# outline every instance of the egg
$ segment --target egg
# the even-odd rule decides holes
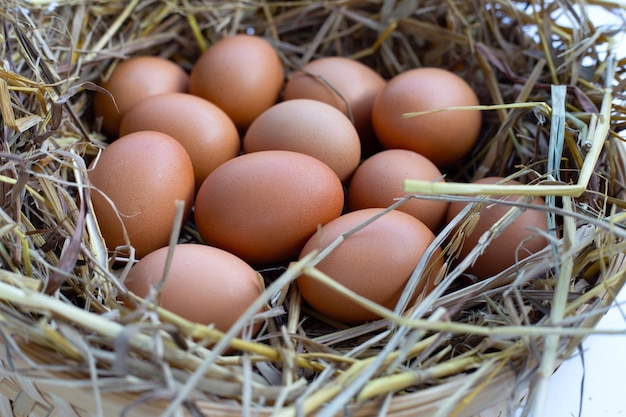
[[[135,248],[135,257],[140,258],[157,249],[167,245],[175,223],[177,199],[184,202],[184,215],[188,216],[190,212],[195,188],[192,164],[190,158],[182,145],[172,137],[161,132],[141,131],[123,136],[106,147],[95,161],[90,164],[88,178],[93,188],[90,194],[97,221],[108,249],[112,251],[128,242]]]
[[[348,237],[329,253],[316,267],[339,283],[358,294],[388,309],[394,309],[413,271],[435,237],[428,227],[412,216],[396,210],[391,210]],[[380,318],[379,316],[306,274],[297,278],[297,286],[303,299],[315,310],[331,319],[348,324],[357,324]],[[350,212],[322,226],[318,232],[310,238],[302,250],[300,258],[315,250],[322,250],[327,247],[341,235],[363,224],[374,216],[380,214],[384,209],[371,208]],[[443,264],[440,249],[437,249],[415,290],[413,301],[423,294],[427,294],[434,288],[439,271]]]
[[[240,140],[238,131],[233,122],[220,108],[206,100],[190,94],[182,93],[168,93],[149,97],[142,100],[129,109],[123,116],[120,126],[120,135],[147,130],[158,131],[170,135],[181,143],[191,158],[196,186],[200,186],[204,180],[213,170],[226,161],[235,157],[240,153]]]
[[[408,70],[393,77],[376,97],[372,108],[372,122],[379,141],[387,150],[396,148],[412,150],[425,156],[440,168],[451,168],[465,157],[475,145],[479,136],[482,119],[480,110],[448,110],[407,118],[402,117],[407,113],[428,111],[460,106],[477,106],[479,101],[474,91],[461,77],[444,69],[424,67]]]
[[[327,164],[337,175],[341,181],[346,181],[352,174],[360,162],[361,152],[359,136],[354,126],[346,116],[334,107],[323,102],[306,99],[295,99],[276,104],[257,117],[247,130],[243,140],[243,150],[247,153],[268,150],[285,150],[299,152],[312,156]]]
[[[466,271],[480,279],[485,279],[496,274],[546,247],[548,241],[545,236],[548,229],[546,213],[540,210],[527,209],[517,218],[497,237],[486,247],[484,251]],[[459,254],[459,259],[464,259],[477,244],[482,235],[487,231],[510,210],[512,206],[488,202],[484,203],[479,212],[479,217],[472,230],[467,234],[463,233],[462,240],[463,244]],[[450,204],[447,214],[446,221],[451,222],[463,209],[468,203],[461,201],[455,201]],[[504,179],[500,177],[488,177],[474,182],[478,184],[494,184]],[[522,196],[510,195],[512,196],[494,196],[491,198],[513,201],[521,200]],[[534,197],[529,203],[540,207],[545,205],[544,199],[540,197]],[[511,180],[504,185],[519,185],[519,181]]]
[[[93,104],[94,115],[102,119],[102,132],[111,139],[117,138],[121,118],[125,111],[144,98],[153,95],[172,92],[187,92],[189,76],[179,65],[167,59],[155,56],[138,56],[126,60],[119,63],[112,72],[108,79],[102,82],[101,86],[109,92],[113,98],[103,92],[95,92]]]
[[[139,296],[145,298],[159,287],[164,280],[157,299],[160,306],[188,320],[201,324],[214,326],[218,330],[226,332],[258,298],[262,291],[262,286],[255,270],[245,262],[234,255],[220,249],[205,245],[188,243],[176,245],[173,249],[171,263],[167,272],[165,268],[170,247],[164,247],[148,254],[131,268],[124,282],[127,289]],[[261,323],[257,322],[254,328],[258,329]]]
[[[297,255],[309,237],[314,234],[318,226],[322,225],[339,216],[343,208],[344,200],[343,187],[338,177],[327,165],[313,157],[297,152],[278,150],[268,150],[241,155],[223,164],[210,174],[199,189],[196,198],[194,216],[198,231],[205,242],[233,253],[251,264],[267,264],[287,260]]]
[[[386,80],[374,70],[361,62],[344,57],[332,56],[315,59],[307,63],[299,70],[294,72],[285,85],[284,100],[303,98],[318,100],[334,106],[348,116],[352,115],[353,120],[367,154],[377,151],[380,145],[376,139],[372,125],[371,116],[373,103],[376,96],[386,84]]]
[[[240,34],[222,39],[209,47],[196,61],[190,74],[189,91],[193,94],[209,100],[226,112],[240,130],[245,130],[255,118],[268,108],[277,102],[284,83],[284,72],[282,62],[277,52],[269,42],[258,36]]]
[[[366,208],[385,208],[406,195],[403,188],[404,180],[409,179],[432,181],[443,181],[442,173],[432,162],[425,157],[415,152],[401,149],[392,149],[379,152],[369,157],[358,167],[349,184],[347,195],[347,206],[350,211]],[[414,198],[397,207],[397,210],[408,213],[421,221],[434,232],[438,232],[444,222],[449,202],[442,200]]]

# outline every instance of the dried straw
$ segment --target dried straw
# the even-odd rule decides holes
[[[510,414],[521,400],[525,416],[540,413],[549,375],[590,333],[625,282],[624,188],[626,152],[620,133],[626,128],[626,58],[615,60],[610,53],[612,36],[625,28],[597,26],[588,18],[586,6],[595,5],[624,20],[626,10],[618,1],[547,1],[471,0],[207,2],[195,1],[25,1],[1,0],[0,113],[2,119],[0,241],[0,329],[4,351],[0,375],[0,414],[55,413],[69,416],[158,415],[334,415],[346,410],[351,416],[398,415],[469,416],[501,401]],[[415,305],[407,305],[429,258],[418,264],[395,311],[385,309],[336,284],[315,266],[332,248],[287,265],[262,271],[267,289],[236,325],[226,333],[188,321],[141,299],[134,310],[117,302],[131,260],[109,257],[90,204],[86,165],[107,144],[89,110],[93,92],[121,59],[140,54],[163,55],[189,70],[200,53],[221,37],[240,32],[255,33],[272,41],[290,72],[318,56],[339,55],[361,60],[388,78],[414,66],[436,66],[453,70],[470,82],[480,98],[484,121],[479,145],[445,184],[406,180],[407,195],[397,205],[416,197],[474,202],[438,235],[432,247],[443,246],[446,263],[437,288]],[[489,279],[469,284],[464,272],[485,247],[524,210],[541,209],[524,203],[510,203],[510,209],[462,262],[453,262],[481,204],[503,204],[496,194],[547,195],[545,211],[562,233],[548,235],[551,246]],[[323,318],[302,304],[293,282],[303,271],[381,315],[381,320],[350,328]],[[468,186],[465,182],[490,174],[522,179],[529,186]],[[269,305],[261,332],[254,339],[244,330],[261,305]],[[197,241],[193,223],[172,232],[172,240]]]

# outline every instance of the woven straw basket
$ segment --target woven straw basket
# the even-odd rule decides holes
[[[594,328],[624,283],[626,149],[618,133],[626,127],[626,110],[619,95],[626,84],[626,64],[605,53],[617,28],[593,26],[579,1],[427,0],[243,2],[119,0],[0,1],[3,26],[0,35],[0,107],[2,119],[0,245],[0,416],[297,416],[301,415],[392,416],[504,416],[521,406],[527,414],[540,412],[548,377]],[[307,258],[266,273],[264,325],[255,340],[192,323],[153,305],[141,315],[115,301],[126,270],[110,260],[83,191],[88,187],[85,163],[106,145],[90,109],[95,87],[121,59],[145,53],[170,58],[188,71],[201,52],[222,36],[250,31],[271,41],[284,61],[287,76],[305,63],[319,56],[340,55],[360,60],[388,78],[412,67],[437,66],[455,71],[470,83],[481,99],[484,123],[479,144],[458,171],[447,173],[449,182],[433,184],[406,179],[408,198],[461,198],[473,195],[525,194],[546,196],[546,209],[559,233],[551,236],[550,246],[487,280],[472,283],[454,258],[462,234],[471,224],[465,220],[453,235],[444,230],[437,240],[447,260],[438,287],[403,317],[390,312],[384,319],[352,328],[337,326],[310,312],[296,295],[293,281],[309,264]],[[534,184],[514,190],[501,186],[477,190],[462,184],[489,174],[517,176]],[[622,17],[625,11],[617,2],[597,0],[595,6]],[[186,241],[197,239],[191,223],[176,238]]]

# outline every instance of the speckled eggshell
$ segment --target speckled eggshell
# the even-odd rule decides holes
[[[371,115],[373,103],[376,96],[386,84],[386,80],[374,70],[361,62],[343,57],[333,56],[315,59],[304,65],[301,70],[295,71],[285,85],[284,100],[303,98],[312,99],[324,102],[337,108],[348,116],[351,112],[355,125],[367,154],[379,148],[374,132],[371,120]]]
[[[167,244],[174,225],[177,199],[185,203],[185,216],[190,212],[195,189],[192,163],[183,146],[170,136],[163,133],[150,131],[142,131],[129,134],[120,138],[105,148],[90,166],[89,177],[92,186],[91,197],[98,224],[109,250],[113,251],[119,246],[127,244],[122,230],[125,226],[131,246],[135,248],[137,259]],[[115,205],[118,215],[111,204]]]
[[[190,94],[180,93],[170,93],[148,97],[136,104],[126,112],[122,119],[120,127],[120,135],[125,135],[136,131],[151,130],[166,133],[180,142],[188,153],[193,164],[196,186],[200,186],[204,180],[213,170],[226,161],[238,156],[241,148],[239,134],[233,122],[220,108],[206,100]]]
[[[317,265],[318,269],[349,289],[364,297],[393,311],[410,276],[429,245],[435,237],[428,227],[411,215],[395,210],[387,213],[348,237]],[[350,324],[356,324],[379,318],[377,314],[371,312],[358,304],[307,275],[302,275],[297,280],[297,286],[303,298],[313,309],[334,320]],[[322,250],[332,243],[336,238],[360,225],[380,213],[384,209],[370,208],[347,213],[323,226],[315,235],[311,237],[301,252],[301,258],[315,249]],[[437,250],[436,256],[432,258],[428,272],[419,282],[415,292],[416,297],[423,293],[427,295],[434,287],[437,274],[442,265],[441,252]]]
[[[515,264],[517,260],[521,260],[542,249],[548,244],[547,238],[541,236],[540,231],[547,233],[548,228],[546,215],[545,211],[527,209],[497,237],[486,247],[483,254],[477,258],[473,265],[468,268],[466,272],[473,274],[479,279],[484,279],[492,276]],[[459,256],[460,260],[464,259],[467,255],[477,244],[482,235],[496,222],[503,217],[512,206],[493,203],[486,203],[480,211],[480,217],[470,234],[464,236],[463,243]],[[446,221],[451,222],[463,209],[468,203],[460,201],[455,201],[450,204],[447,214]],[[480,184],[494,184],[503,179],[502,177],[488,177],[474,182]],[[519,200],[522,196],[491,196],[495,199],[503,199],[513,201]],[[545,205],[544,198],[536,197],[529,203],[541,206]],[[510,180],[504,185],[520,185],[518,181]]]
[[[482,118],[480,110],[448,110],[407,118],[402,117],[407,113],[435,110],[456,106],[475,106],[479,104],[478,98],[467,82],[454,73],[443,69],[423,67],[406,71],[393,77],[377,96],[373,104],[372,117],[373,127],[380,142],[386,149],[409,149],[424,155],[440,168],[451,168],[468,154],[477,141],[481,126]]]
[[[225,163],[212,172],[204,182],[197,193],[194,216],[198,231],[207,243],[231,252],[252,264],[266,264],[285,260],[296,257],[308,238],[313,235],[318,227],[339,216],[343,208],[344,198],[342,185],[337,176],[326,164],[308,155],[290,151],[273,150],[244,154]]]
[[[257,36],[240,34],[222,39],[209,47],[199,58],[191,71],[189,89],[190,93],[197,95],[214,103],[226,112],[240,130],[245,130],[258,115],[277,102],[284,83],[284,71],[279,55],[270,43],[261,37]]]
[[[220,331],[228,331],[231,327],[260,295],[262,290],[256,270],[234,255],[220,249],[200,244],[179,244],[174,247],[171,265],[158,298],[159,304],[164,308],[188,320],[205,325],[213,325]],[[147,255],[132,267],[124,283],[130,291],[141,297],[148,296],[164,277],[165,264],[170,247],[163,247]],[[258,329],[260,322],[254,326]]]
[[[358,167],[349,184],[347,196],[347,206],[350,211],[366,208],[384,208],[389,206],[399,199],[406,196],[404,189],[404,180],[409,179],[431,181],[443,181],[442,173],[431,161],[416,152],[400,149],[391,149],[382,151],[369,157]],[[435,233],[439,231],[444,222],[448,206],[448,202],[441,200],[414,198],[397,207],[397,210],[410,214],[424,223]]]
[[[190,76],[177,64],[169,60],[155,56],[137,56],[121,62],[116,66],[108,79],[101,83],[101,87],[110,92],[114,100],[107,94],[102,92],[96,92],[93,100],[94,113],[96,117],[102,117],[102,132],[111,139],[118,138],[119,123],[125,111],[144,98],[158,94],[174,92],[187,92]]]
[[[249,127],[243,140],[243,148],[246,153],[268,150],[286,150],[300,152],[314,157],[327,164],[337,175],[342,182],[346,181],[352,174],[359,164],[361,156],[361,147],[358,134],[354,126],[346,116],[337,109],[332,106],[322,102],[308,99],[295,99],[276,104],[261,114]]]

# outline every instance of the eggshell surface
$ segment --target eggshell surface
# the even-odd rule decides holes
[[[105,148],[91,165],[88,176],[93,188],[90,194],[97,220],[108,249],[112,251],[127,242],[124,236],[125,227],[129,241],[136,251],[136,257],[140,258],[157,249],[167,245],[174,225],[177,199],[184,202],[186,216],[190,211],[195,189],[193,171],[191,161],[183,146],[170,136],[159,132],[143,131],[129,134],[115,141]]]
[[[404,180],[409,179],[431,181],[443,181],[441,171],[429,160],[416,152],[400,149],[391,149],[382,151],[371,156],[361,163],[354,174],[348,187],[347,200],[348,209],[352,211],[360,209],[377,207],[382,208],[388,207],[398,199],[406,196],[404,189]],[[397,210],[410,214],[424,223],[435,233],[441,228],[445,219],[448,206],[448,202],[441,200],[414,198],[397,207]]]
[[[149,97],[141,101],[128,110],[122,119],[120,127],[120,135],[146,130],[158,131],[170,135],[182,144],[189,155],[193,164],[196,186],[199,187],[207,176],[217,167],[228,160],[237,156],[241,149],[239,134],[234,124],[230,119],[220,108],[206,100],[190,94],[180,93],[169,93]]]
[[[239,129],[243,130],[247,128],[254,119],[265,110],[277,102],[284,83],[284,73],[282,62],[273,46],[263,38],[256,36],[240,34],[222,39],[211,46],[202,54],[195,64],[190,75],[189,92],[209,100],[225,111]]]
[[[410,276],[429,245],[435,238],[434,234],[421,222],[410,215],[394,210],[383,215],[348,237],[334,249],[316,267],[336,281],[360,295],[389,309],[394,309]],[[312,308],[328,317],[338,321],[350,324],[356,324],[379,318],[379,316],[309,276],[303,275],[297,279],[297,285],[303,298]],[[347,213],[323,226],[305,245],[300,256],[301,258],[315,249],[321,250],[325,248],[341,235],[362,224],[384,210],[375,208],[370,208]],[[438,271],[442,265],[441,257],[435,256],[430,264],[431,268],[419,282],[414,295],[414,299],[422,293],[427,294],[434,286]]]
[[[452,72],[443,69],[426,67],[406,71],[393,77],[375,99],[372,111],[372,122],[379,141],[386,149],[409,149],[424,155],[440,168],[449,168],[463,159],[475,145],[480,131],[482,119],[480,110],[447,110],[406,118],[404,114],[449,108],[459,106],[475,106],[479,104],[476,94],[464,80]]]
[[[517,262],[544,248],[549,242],[540,232],[547,233],[548,228],[546,213],[540,210],[527,209],[502,231],[501,235],[495,238],[484,250],[484,251],[466,271],[475,275],[480,279],[484,279],[494,275],[513,265]],[[512,206],[488,202],[483,205],[479,213],[479,219],[469,234],[464,235],[463,245],[460,251],[459,259],[464,259],[477,244],[482,235],[486,232],[512,208]],[[455,201],[450,204],[446,218],[447,222],[452,221],[468,203],[461,201]],[[494,184],[504,178],[500,177],[488,177],[474,182],[478,184]],[[492,198],[513,201],[521,200],[522,196],[492,196]],[[528,203],[539,206],[544,206],[544,198],[536,197]],[[521,184],[517,181],[512,180],[505,183],[505,185]]]
[[[372,108],[375,97],[385,86],[386,80],[378,73],[366,65],[358,61],[343,57],[334,56],[320,58],[310,61],[292,75],[285,85],[284,100],[303,98],[314,99],[331,105],[342,111],[347,117],[351,115],[365,149],[369,151],[377,146],[371,119]]]
[[[361,149],[359,137],[355,128],[347,117],[337,109],[325,103],[307,99],[295,99],[276,104],[261,114],[249,127],[243,140],[243,148],[246,153],[268,150],[285,150],[299,152],[312,156],[327,164],[337,175],[341,181],[346,181],[358,166],[361,155]]]
[[[165,266],[170,247],[164,247],[148,254],[132,267],[124,283],[129,290],[141,297],[146,297],[160,282],[165,277],[165,282],[157,299],[162,307],[188,320],[205,325],[214,325],[216,329],[225,332],[232,326],[258,297],[262,290],[255,270],[239,258],[221,249],[199,244],[179,244],[174,247],[170,268],[165,276]]]
[[[197,193],[194,216],[197,228],[201,236],[207,243],[231,252],[252,264],[263,264],[281,261],[297,256],[303,245],[318,227],[339,216],[343,208],[344,198],[342,185],[337,176],[326,164],[308,155],[290,151],[273,150],[256,152],[239,156],[221,165],[208,176]]]
[[[110,92],[114,99],[102,92],[95,93],[93,105],[95,117],[102,117],[102,131],[111,139],[117,138],[121,118],[125,111],[144,98],[154,95],[173,92],[187,92],[190,76],[177,64],[172,61],[155,56],[139,56],[120,62],[112,72],[109,78],[100,85]]]

